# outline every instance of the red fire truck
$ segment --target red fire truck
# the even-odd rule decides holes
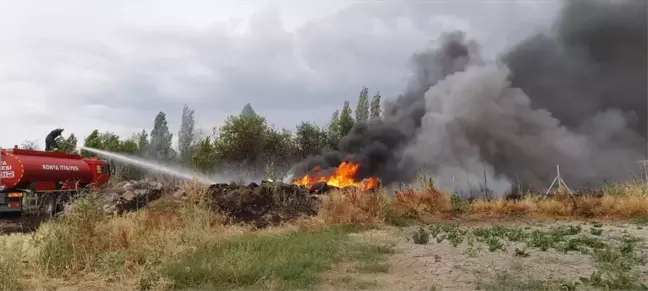
[[[0,149],[0,214],[11,212],[16,213],[36,214],[51,217],[62,209],[63,204],[80,191],[85,189],[95,190],[104,186],[109,182],[112,168],[107,161],[93,158],[84,158],[80,155],[19,149],[15,147],[11,149]]]

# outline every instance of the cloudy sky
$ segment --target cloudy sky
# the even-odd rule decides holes
[[[323,124],[346,99],[355,102],[362,85],[369,86],[371,95],[380,90],[384,98],[394,98],[405,85],[410,75],[409,57],[432,43],[441,32],[459,29],[480,42],[486,56],[492,57],[531,33],[548,28],[558,6],[556,1],[358,1],[294,0],[290,1],[106,0],[83,1],[61,0],[54,1],[0,0],[0,109],[3,119],[0,129],[0,147],[9,147],[27,140],[37,141],[42,148],[46,133],[57,127],[66,128],[64,136],[74,132],[81,140],[94,129],[113,132],[125,136],[152,127],[154,117],[160,110],[167,114],[171,131],[176,135],[183,105],[194,108],[198,126],[209,132],[230,114],[238,114],[246,103],[251,103],[257,113],[265,115],[272,125],[291,129],[302,120]]]

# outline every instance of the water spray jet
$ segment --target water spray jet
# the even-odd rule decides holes
[[[186,170],[175,169],[155,162],[143,160],[143,159],[130,156],[92,148],[82,146],[78,146],[78,148],[91,152],[104,157],[109,158],[131,165],[141,168],[169,175],[186,180],[192,180],[197,179],[201,183],[210,185],[218,183],[206,177],[195,173],[191,173]]]

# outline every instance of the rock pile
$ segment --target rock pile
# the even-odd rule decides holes
[[[150,202],[160,198],[163,192],[171,190],[169,186],[158,182],[154,182],[145,180],[139,181],[126,181],[118,183],[115,187],[104,189],[100,194],[98,199],[102,206],[104,213],[109,214],[120,214],[126,212],[137,210],[145,206]]]

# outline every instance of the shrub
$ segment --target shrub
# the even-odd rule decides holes
[[[417,231],[412,234],[412,239],[415,244],[426,244],[429,242],[429,238],[430,234],[426,230],[421,227]]]

